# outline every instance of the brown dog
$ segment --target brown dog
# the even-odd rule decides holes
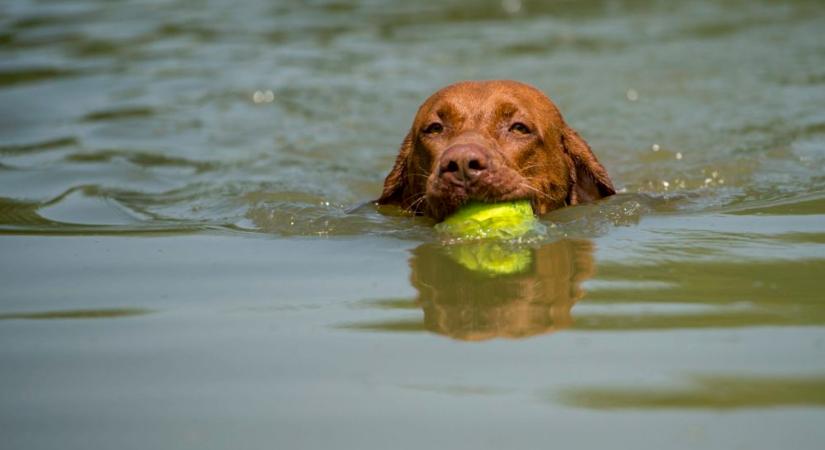
[[[542,214],[555,209],[612,195],[616,192],[607,173],[584,140],[568,126],[551,100],[534,87],[514,81],[465,81],[445,87],[434,94],[421,105],[411,128],[403,142],[393,168],[386,178],[379,204],[395,204],[412,213],[426,215],[441,221],[470,199],[488,202],[530,199],[536,214]]]

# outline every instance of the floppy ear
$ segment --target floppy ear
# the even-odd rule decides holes
[[[402,205],[404,193],[407,188],[408,179],[407,174],[409,157],[412,150],[412,132],[409,132],[403,141],[393,167],[389,174],[385,178],[383,190],[380,198],[375,201],[379,204],[393,204]]]
[[[570,172],[571,185],[567,200],[568,205],[572,205],[609,196],[617,193],[605,169],[600,163],[584,139],[573,129],[565,125],[562,132],[562,143],[566,152],[572,161]]]

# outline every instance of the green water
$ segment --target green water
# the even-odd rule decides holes
[[[440,2],[86,1],[9,0],[0,4],[0,434],[3,449],[452,448],[820,449],[825,445],[825,54],[825,9],[820,1],[524,1]],[[459,79],[514,78],[537,85],[554,99],[570,124],[589,141],[622,193],[600,203],[556,211],[542,218],[544,232],[524,246],[463,248],[443,246],[428,220],[371,207],[419,103],[437,88]]]

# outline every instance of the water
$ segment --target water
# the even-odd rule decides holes
[[[819,1],[701,1],[481,2],[245,2],[183,1],[7,1],[0,5],[0,422],[5,448],[539,448],[551,443],[580,448],[822,448],[825,413],[825,175],[825,11]],[[547,234],[523,247],[458,249],[440,245],[429,221],[371,207],[418,104],[434,90],[457,79],[515,78],[537,85],[554,99],[570,124],[588,140],[623,193],[601,203],[557,211],[543,218]]]

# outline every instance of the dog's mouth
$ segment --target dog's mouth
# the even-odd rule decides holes
[[[540,210],[536,199],[531,197],[517,198],[502,200],[489,200],[487,199],[481,200],[469,197],[462,202],[457,203],[453,206],[446,207],[442,205],[433,207],[432,205],[428,204],[428,214],[439,222],[444,220],[459,210],[460,208],[469,203],[478,201],[478,202],[491,204],[507,202],[529,201],[533,215],[539,215]]]
[[[442,221],[468,202],[496,203],[529,200],[534,214],[539,214],[540,210],[539,190],[529,184],[527,180],[516,174],[510,174],[504,177],[491,174],[468,183],[446,183],[436,177],[430,177],[427,187],[425,198],[426,213],[438,221]]]

